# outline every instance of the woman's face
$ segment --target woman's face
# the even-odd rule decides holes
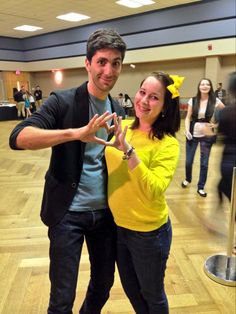
[[[136,94],[134,100],[134,106],[136,114],[140,121],[140,123],[144,122],[146,124],[152,125],[160,114],[162,110],[164,105],[165,89],[160,81],[155,78],[156,77],[149,76],[144,82]]]
[[[207,80],[203,79],[200,83],[199,87],[199,91],[203,94],[208,94],[210,92],[211,86],[210,82]]]

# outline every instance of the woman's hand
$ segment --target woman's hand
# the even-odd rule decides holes
[[[112,142],[106,142],[106,146],[111,146],[117,148],[117,149],[123,151],[125,154],[131,147],[132,146],[128,144],[125,138],[128,128],[126,125],[122,131],[122,117],[118,117],[115,120],[114,124],[115,128],[114,132],[115,136],[115,140]]]
[[[205,136],[214,136],[215,134],[214,130],[217,126],[217,124],[213,123],[206,123],[203,129],[203,134],[204,132]]]
[[[193,137],[191,133],[189,133],[191,132],[186,130],[185,133],[185,135],[188,140],[192,140]]]

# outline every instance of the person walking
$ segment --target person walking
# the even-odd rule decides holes
[[[135,121],[124,120],[116,122],[115,138],[108,143],[105,154],[108,170],[108,200],[117,228],[117,263],[122,285],[136,313],[141,314],[168,314],[168,303],[164,287],[164,279],[167,260],[169,255],[172,237],[172,229],[168,211],[168,207],[165,197],[165,193],[174,175],[179,157],[180,147],[175,135],[180,126],[179,94],[178,89],[183,81],[183,77],[171,76],[162,72],[154,72],[146,77],[142,82],[134,99]]]
[[[217,126],[216,116],[216,111],[224,108],[224,104],[219,99],[215,97],[211,80],[203,77],[198,84],[196,97],[191,98],[188,102],[188,108],[185,120],[186,149],[185,174],[185,180],[183,180],[181,184],[183,188],[187,188],[192,180],[192,168],[195,155],[198,144],[200,145],[200,172],[197,187],[197,193],[202,197],[208,196],[204,189],[207,178],[209,158],[211,149],[216,137],[206,135],[206,129],[210,129],[212,133]]]
[[[17,92],[15,92],[14,97],[15,102],[16,100],[17,106],[16,104],[17,108],[17,114],[19,120],[22,116],[24,119],[26,115],[25,110],[25,102],[24,98],[25,92],[25,87],[22,85],[20,90]]]
[[[41,107],[42,103],[42,90],[41,90],[39,85],[37,85],[35,90],[34,93],[35,100],[36,110],[37,110]]]
[[[122,103],[122,107],[124,108],[125,112],[125,117],[127,118],[129,115],[129,111],[133,106],[132,100],[131,99],[129,95],[128,94],[124,94],[124,97]]]
[[[225,104],[227,99],[227,94],[225,89],[223,89],[223,87],[222,83],[218,83],[217,89],[215,91],[215,96],[218,98]]]
[[[115,115],[124,115],[123,109],[108,94],[115,84],[120,74],[126,49],[126,44],[118,33],[111,29],[99,29],[90,35],[87,42],[87,50],[85,65],[88,75],[88,81],[77,88],[52,92],[43,105],[30,117],[15,127],[10,136],[10,148],[15,149],[40,149],[52,147],[52,153],[49,168],[47,172],[42,203],[41,214],[42,221],[49,227],[48,232],[50,243],[50,265],[49,274],[51,286],[48,314],[71,314],[76,294],[76,289],[80,259],[84,240],[86,241],[90,263],[90,280],[85,298],[79,312],[81,314],[100,314],[103,307],[109,297],[109,293],[114,281],[116,251],[115,247],[116,235],[115,225],[107,202],[107,174],[104,156],[104,146],[113,128],[111,124]]]
[[[233,168],[236,167],[236,72],[232,72],[229,76],[228,89],[228,96],[229,94],[227,106],[219,113],[219,121],[218,132],[223,135],[224,147],[221,163],[221,178],[218,187],[219,192],[224,194],[230,202],[231,200],[232,184]]]

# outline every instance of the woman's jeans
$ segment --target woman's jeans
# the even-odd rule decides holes
[[[109,293],[114,281],[114,277],[116,253],[116,227],[109,209],[82,212],[72,212],[68,211],[61,221],[56,225],[49,228],[50,248],[50,270],[49,274],[51,283],[51,290],[48,314],[72,314],[72,310],[75,297],[79,266],[84,238],[86,241],[89,257],[91,274],[86,296],[79,313],[84,314],[100,314],[102,308],[109,297]]]
[[[169,255],[172,237],[172,229],[170,221],[168,222],[156,230],[149,232],[138,232],[119,227],[117,227],[118,232],[117,251],[117,263],[121,281],[123,288],[131,303],[134,309],[136,314],[168,314],[168,303],[164,288],[164,278],[167,260]]]
[[[192,181],[192,168],[195,155],[198,144],[200,144],[200,172],[198,184],[198,190],[200,189],[204,189],[205,184],[207,179],[208,165],[210,153],[213,142],[211,138],[201,137],[203,138],[195,138],[195,137],[191,140],[186,140],[186,161],[185,165],[186,175],[186,179],[189,183],[190,182]]]

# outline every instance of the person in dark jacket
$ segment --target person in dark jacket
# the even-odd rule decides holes
[[[232,72],[229,76],[229,80],[228,93],[229,96],[227,105],[219,114],[219,121],[218,132],[223,135],[224,147],[221,163],[221,177],[218,188],[219,190],[219,194],[222,199],[221,192],[231,201],[232,180],[233,172],[233,168],[236,167],[236,72]]]
[[[42,104],[42,90],[41,90],[39,85],[37,85],[35,90],[34,93],[35,101],[36,109],[38,110]]]
[[[109,293],[114,281],[115,260],[116,252],[116,240],[115,225],[107,201],[107,174],[104,156],[104,149],[106,141],[112,136],[111,132],[113,128],[112,124],[117,115],[124,116],[123,110],[109,95],[120,74],[126,49],[126,45],[118,33],[110,29],[100,29],[91,34],[87,43],[87,51],[85,66],[88,73],[88,82],[83,83],[80,87],[53,92],[41,107],[30,117],[15,127],[10,136],[10,148],[15,149],[39,149],[52,147],[52,151],[50,163],[46,176],[41,212],[42,221],[49,227],[48,233],[50,242],[50,268],[49,272],[51,287],[48,314],[71,314],[76,292],[79,265],[84,239],[86,242],[91,266],[91,275],[86,296],[79,313],[84,314],[99,314],[104,305],[109,297]]]
[[[18,118],[22,118],[21,117],[25,118],[26,114],[25,113],[25,101],[24,97],[25,93],[25,87],[23,86],[20,87],[22,88],[18,91],[14,93],[14,99],[16,102],[17,110],[17,114]]]
[[[224,90],[223,87],[222,83],[218,83],[217,89],[215,91],[215,96],[221,100],[224,104],[226,103],[227,95],[225,88]]]

